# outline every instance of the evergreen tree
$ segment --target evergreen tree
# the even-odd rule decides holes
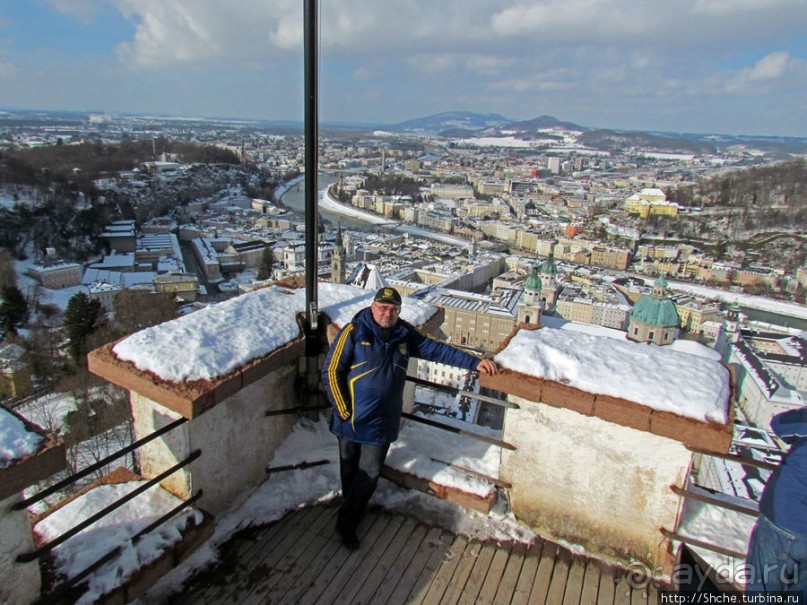
[[[77,362],[85,350],[87,339],[98,327],[102,314],[102,307],[98,300],[90,299],[84,292],[79,292],[69,299],[64,318],[64,327],[68,335],[70,352]]]
[[[4,285],[0,290],[0,327],[3,333],[11,332],[16,334],[16,330],[27,322],[29,315],[28,304],[24,296],[17,286],[13,285]]]
[[[16,286],[16,275],[15,270],[10,253],[6,248],[0,246],[0,287],[11,286]]]
[[[272,275],[274,260],[272,249],[270,247],[266,247],[263,251],[261,262],[259,266],[257,277],[259,281],[270,279]]]
[[[175,318],[177,309],[173,296],[169,293],[155,293],[132,290],[123,290],[116,295],[114,303],[114,317],[117,328],[127,335],[146,328]]]

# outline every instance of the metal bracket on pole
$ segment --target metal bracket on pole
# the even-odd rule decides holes
[[[318,329],[318,305],[317,301],[311,301],[309,305],[308,311],[309,315],[309,328],[312,333],[316,333]]]

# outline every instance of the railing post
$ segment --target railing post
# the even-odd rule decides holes
[[[407,380],[404,387],[403,396],[403,411],[410,414],[414,411],[416,382],[409,380]],[[417,378],[417,372],[418,362],[417,358],[410,358],[408,363],[407,372],[407,376],[410,377]]]

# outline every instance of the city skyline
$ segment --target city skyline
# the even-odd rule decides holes
[[[586,126],[618,129],[781,136],[807,136],[803,102],[807,86],[807,6],[799,0],[756,2],[717,0],[683,0],[671,6],[641,1],[588,0],[516,2],[470,1],[381,3],[343,0],[321,3],[320,112],[321,121],[390,124],[450,110],[497,113],[518,121],[546,114]],[[279,120],[303,119],[302,2],[283,0],[271,3],[243,0],[237,8],[210,1],[161,3],[154,0],[39,0],[32,2],[0,1],[0,107]]]

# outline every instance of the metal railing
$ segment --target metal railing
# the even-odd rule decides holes
[[[695,465],[690,465],[684,480],[684,489],[675,485],[670,486],[671,491],[682,498],[683,506],[690,500],[718,507],[730,511],[758,518],[759,514],[757,502],[739,497],[733,497],[736,501],[731,501],[717,496],[723,492],[705,487],[694,482],[691,476]],[[665,537],[682,543],[686,545],[704,549],[726,556],[742,559],[746,558],[746,553],[737,551],[692,537],[681,533],[681,520],[679,516],[674,532],[663,527],[659,530]],[[765,470],[773,470],[777,466],[770,463],[732,454],[723,454],[698,450],[690,448],[693,454],[711,457]]]
[[[126,455],[188,421],[184,418],[180,418],[162,428],[95,463],[26,499],[16,503],[12,507],[13,510],[21,510],[26,508],[32,504],[36,503],[104,467],[108,464]]]
[[[32,551],[20,554],[16,558],[17,563],[27,563],[39,559],[57,547],[151,488],[200,457],[202,453],[198,448],[184,459],[113,502],[47,543]],[[67,595],[84,581],[96,570],[119,555],[127,544],[136,544],[147,534],[153,531],[201,498],[203,490],[198,490],[194,495],[183,501],[123,543],[114,547],[79,573],[59,584],[55,590],[41,596],[37,603],[48,603]],[[138,440],[116,452],[26,499],[16,503],[11,507],[15,510],[22,510],[75,483],[87,476],[187,422],[184,417],[170,423],[147,436]]]

